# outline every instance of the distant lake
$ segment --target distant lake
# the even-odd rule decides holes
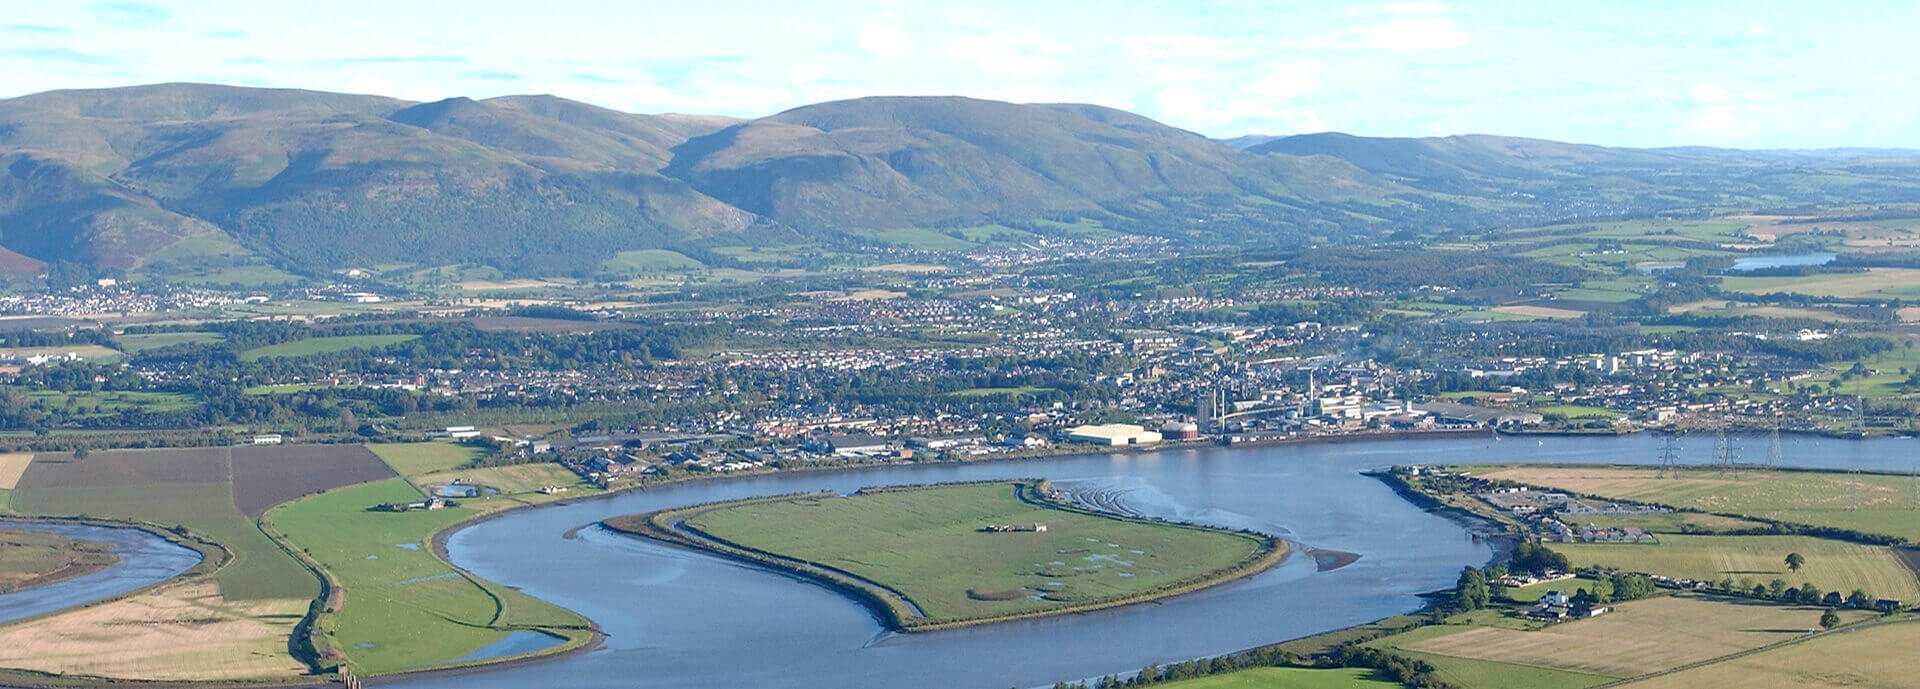
[[[1755,256],[1737,259],[1729,269],[1731,271],[1750,271],[1782,267],[1823,265],[1836,259],[1836,255],[1832,253],[1818,253],[1816,254]]]

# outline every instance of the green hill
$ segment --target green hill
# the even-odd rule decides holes
[[[115,89],[58,91],[0,100],[0,274],[33,274],[61,261],[100,270],[219,281],[221,275],[287,271],[311,275],[379,265],[484,264],[509,275],[588,275],[624,252],[663,250],[714,258],[714,247],[874,244],[891,233],[992,225],[1044,233],[1050,222],[1094,221],[1109,229],[1216,245],[1265,246],[1375,239],[1397,232],[1483,229],[1740,204],[1773,206],[1905,200],[1920,190],[1920,153],[1878,150],[1749,152],[1702,148],[1634,150],[1486,136],[1391,140],[1334,134],[1215,141],[1123,111],[1078,104],[1015,104],[955,97],[879,97],[808,105],[758,120],[624,113],[544,95],[412,103],[387,97],[192,84],[166,84]]]

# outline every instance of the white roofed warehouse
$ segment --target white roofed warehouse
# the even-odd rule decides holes
[[[1069,441],[1108,446],[1121,446],[1155,444],[1162,441],[1162,436],[1159,432],[1147,430],[1142,426],[1130,424],[1103,424],[1101,425],[1086,425],[1074,427],[1067,430],[1067,437]]]

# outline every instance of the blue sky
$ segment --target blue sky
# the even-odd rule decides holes
[[[415,99],[545,92],[622,110],[758,116],[813,102],[870,95],[956,94],[1021,102],[1078,101],[1123,108],[1212,136],[1337,130],[1369,135],[1420,136],[1478,132],[1629,146],[1702,144],[1751,148],[1855,146],[1920,147],[1920,62],[1909,48],[1920,34],[1920,2],[1396,2],[1361,4],[1236,0],[979,2],[962,7],[922,2],[581,1],[493,2],[155,0],[151,2],[0,0],[0,98],[52,89],[191,81],[372,93]]]

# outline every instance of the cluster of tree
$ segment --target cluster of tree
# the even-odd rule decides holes
[[[1572,571],[1566,556],[1544,545],[1523,541],[1516,546],[1508,562],[1509,571],[1527,572],[1539,576],[1551,571],[1560,572]]]
[[[1373,669],[1383,679],[1415,689],[1454,689],[1453,685],[1440,680],[1433,666],[1425,662],[1348,642],[1322,657],[1307,659],[1275,647],[1264,647],[1241,653],[1164,665],[1149,665],[1129,677],[1110,675],[1091,682],[1056,683],[1053,689],[1121,689],[1131,687],[1144,687],[1230,673],[1250,668],[1267,667],[1344,667]]]

